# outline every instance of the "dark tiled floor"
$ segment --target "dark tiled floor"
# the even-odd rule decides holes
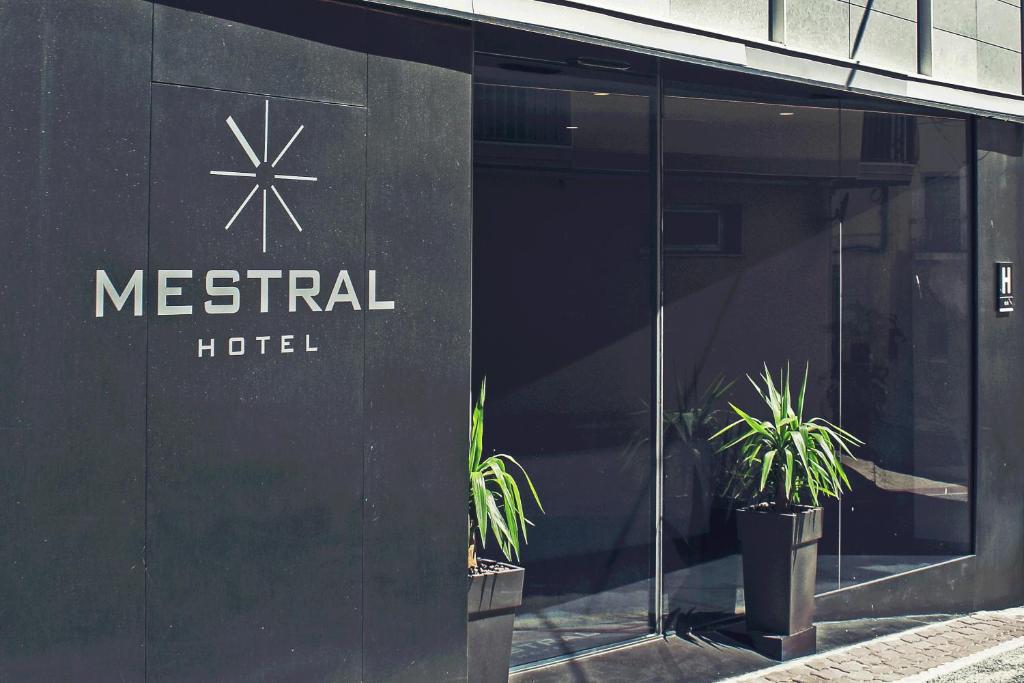
[[[634,646],[513,674],[509,680],[515,683],[568,683],[597,682],[661,683],[684,681],[695,683],[707,683],[773,666],[778,663],[754,652],[745,641],[741,626],[737,625],[716,631],[676,635],[650,640]],[[818,651],[822,652],[933,622],[949,619],[953,615],[928,615],[921,616],[818,623]]]

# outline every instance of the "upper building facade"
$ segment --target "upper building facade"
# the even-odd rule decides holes
[[[1017,0],[675,0],[369,0],[381,4],[422,9],[473,19],[601,41],[693,61],[799,80],[818,82],[859,92],[961,107],[968,110],[1014,116],[1023,116],[1021,65],[1021,6]]]

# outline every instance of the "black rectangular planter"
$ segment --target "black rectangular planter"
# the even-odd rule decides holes
[[[780,513],[760,508],[746,508],[737,511],[737,522],[742,551],[747,630],[756,648],[765,655],[782,660],[809,654],[816,650],[816,631],[814,627],[814,600],[818,541],[822,535],[822,508],[797,506],[792,513]]]
[[[501,563],[487,564],[497,571],[468,577],[468,622],[467,637],[468,681],[475,683],[507,682],[515,613],[522,601],[524,568]]]

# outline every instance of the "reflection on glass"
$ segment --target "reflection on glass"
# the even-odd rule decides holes
[[[847,585],[904,571],[970,552],[969,478],[971,450],[971,331],[970,304],[971,261],[969,175],[966,122],[962,120],[847,110],[843,115],[843,177],[835,201],[843,210],[842,418],[846,427],[867,441],[858,460],[847,463],[854,490],[842,500],[841,585]]]
[[[478,84],[476,88],[476,136],[474,186],[474,372],[488,377],[487,449],[498,448],[515,456],[531,474],[548,514],[537,515],[521,560],[526,569],[523,607],[517,612],[512,663],[520,664],[649,634],[652,599],[652,456],[649,407],[652,393],[651,285],[653,276],[651,253],[650,101],[648,97]]]
[[[734,455],[710,437],[725,424],[727,403],[756,404],[756,395],[744,376],[768,367],[811,367],[807,410],[842,425],[868,444],[845,462],[854,489],[839,502],[825,501],[825,535],[819,545],[819,593],[913,569],[970,552],[969,481],[971,450],[971,237],[967,130],[963,120],[815,106],[667,96],[662,107],[662,289],[664,333],[663,602],[668,628],[680,630],[743,612],[742,579],[730,478]],[[480,83],[475,85],[474,374],[489,376],[488,445],[518,457],[534,477],[548,512],[529,533],[524,604],[517,615],[513,664],[530,662],[644,635],[651,630],[653,509],[651,406],[653,253],[650,97],[614,91]]]
[[[833,342],[836,301],[833,222],[829,213],[830,186],[839,169],[838,109],[667,96],[663,108],[664,170],[663,193],[664,373],[666,424],[664,455],[664,605],[669,629],[681,630],[743,611],[742,577],[729,477],[734,453],[715,453],[719,446],[708,438],[729,419],[726,401],[753,405],[757,396],[744,375],[757,376],[765,362],[771,368],[810,365],[809,411],[833,420],[837,374]],[[834,585],[837,568],[836,505],[830,505],[820,555],[819,585]]]
[[[827,503],[825,535],[820,545],[818,591],[822,592],[926,566],[970,552],[969,478],[971,453],[970,288],[971,268],[967,134],[964,120],[872,112],[668,96],[664,108],[664,266],[666,426],[686,416],[713,424],[725,401],[748,402],[750,389],[743,380],[720,392],[715,388],[769,365],[810,362],[815,412],[834,419],[866,442],[857,459],[845,459],[854,489],[839,504]],[[728,484],[728,452],[714,468],[705,464],[717,443],[694,444],[682,434],[665,429],[665,607],[671,628],[683,628],[743,610],[740,569]]]

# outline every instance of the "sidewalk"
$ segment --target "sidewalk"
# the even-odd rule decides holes
[[[982,612],[934,624],[929,624],[869,641],[786,663],[727,680],[722,683],[768,682],[773,683],[819,683],[823,681],[902,681],[906,683],[922,683],[926,681],[993,680],[1013,681],[1024,680],[1024,669],[1016,673],[1013,669],[1024,660],[1017,651],[1024,648],[1024,608],[994,612]]]

